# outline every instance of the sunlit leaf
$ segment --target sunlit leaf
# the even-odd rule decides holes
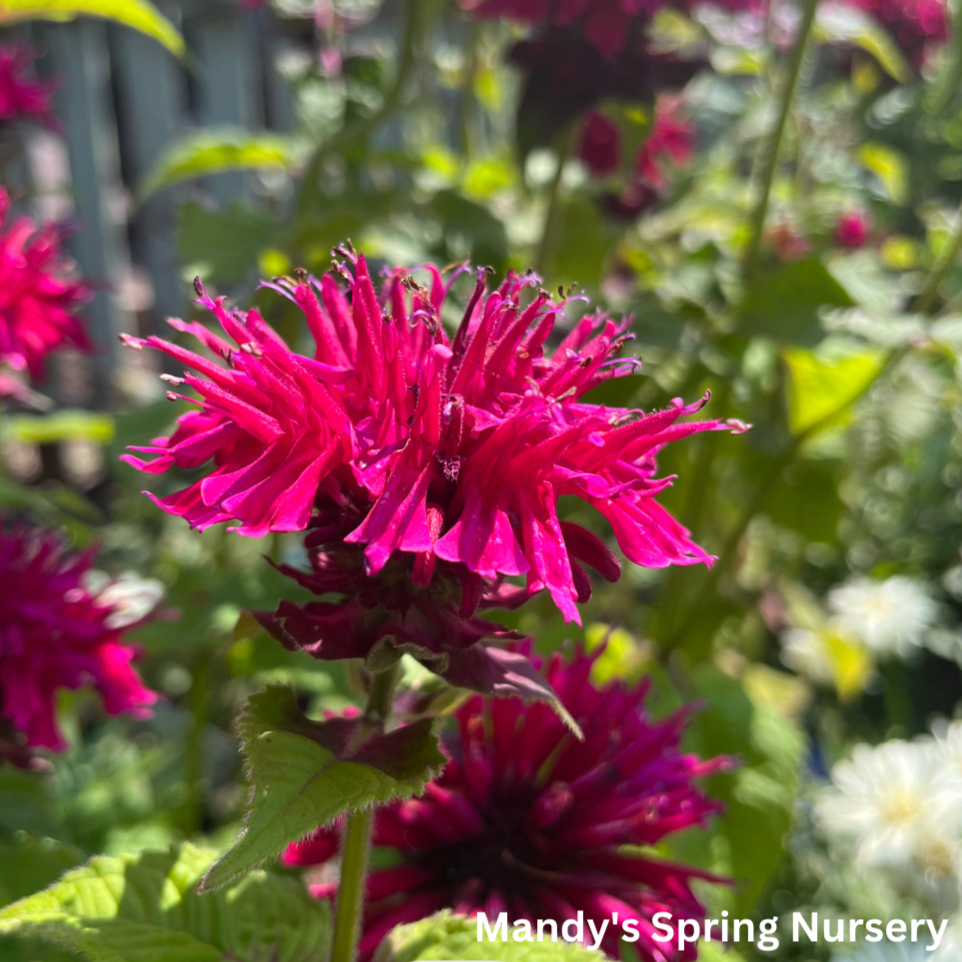
[[[183,38],[170,22],[147,0],[0,0],[0,20],[43,19],[68,22],[78,16],[95,16],[118,22],[154,38],[177,56],[182,56],[186,50]]]
[[[170,147],[144,179],[139,192],[141,200],[166,187],[185,180],[230,171],[264,169],[288,170],[293,162],[291,141],[270,133],[252,133],[238,128],[208,128],[178,141]]]
[[[911,71],[905,58],[895,41],[869,14],[853,6],[827,2],[819,7],[813,34],[817,40],[834,44],[848,44],[857,46],[873,56],[884,70],[895,80],[906,82],[911,76]]]
[[[896,204],[904,204],[908,196],[909,165],[904,155],[882,144],[871,142],[862,145],[858,151],[858,159],[862,166],[877,176],[888,196]]]
[[[408,962],[455,959],[470,962],[474,960],[492,960],[498,962],[600,962],[605,958],[602,954],[575,943],[545,941],[515,942],[509,930],[507,940],[477,940],[478,925],[476,919],[443,911],[417,922],[396,928],[382,942],[374,956],[374,962]],[[492,919],[489,924],[493,928],[497,919]]]
[[[812,352],[793,348],[784,350],[783,355],[789,370],[788,401],[790,427],[794,436],[809,435],[847,423],[850,418],[852,405],[876,378],[884,363],[884,352],[871,350],[825,361]]]
[[[0,934],[36,937],[68,948],[95,962],[259,962],[264,959],[304,962],[327,957],[330,933],[328,904],[310,896],[300,882],[257,872],[226,892],[203,896],[196,894],[196,884],[217,853],[186,844],[168,851],[93,858],[83,867],[70,871],[51,887],[0,910]]]

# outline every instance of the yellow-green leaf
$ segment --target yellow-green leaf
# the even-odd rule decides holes
[[[147,0],[0,0],[0,20],[43,19],[68,22],[78,16],[94,16],[118,22],[154,38],[178,57],[185,55],[185,44],[183,38],[171,23]]]

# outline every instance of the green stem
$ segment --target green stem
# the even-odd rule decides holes
[[[911,701],[911,696],[907,683],[908,679],[905,666],[901,659],[893,658],[884,664],[882,672],[885,680],[884,701],[890,727],[890,737],[905,737],[913,732]]]
[[[561,189],[565,168],[574,148],[576,137],[576,126],[573,124],[559,136],[556,146],[557,167],[549,189],[548,202],[541,239],[538,246],[533,265],[534,272],[544,279],[560,232],[563,226],[563,213]]]
[[[373,807],[352,813],[347,819],[335,911],[335,924],[330,962],[356,962],[363,907],[374,814]],[[369,719],[384,722],[390,717],[394,689],[399,675],[399,664],[386,671],[377,673],[373,677],[365,713]]]
[[[914,307],[916,312],[926,314],[930,312],[938,297],[941,284],[955,263],[962,248],[962,206],[960,206],[957,216],[953,235],[948,242],[939,257],[916,300]]]
[[[808,39],[812,31],[819,0],[805,0],[803,17],[791,56],[787,76],[781,96],[777,121],[764,150],[761,172],[761,189],[750,219],[750,237],[744,260],[744,276],[749,279],[756,269],[761,247],[774,177],[777,169],[781,145],[801,70]]]
[[[424,29],[428,4],[427,0],[409,0],[405,3],[403,34],[397,69],[393,83],[385,94],[381,106],[371,114],[346,126],[316,147],[305,168],[297,204],[297,217],[303,217],[316,207],[320,193],[320,180],[323,167],[328,158],[365,139],[399,106],[405,90],[418,62],[419,41]]]
[[[359,937],[373,821],[373,808],[367,808],[349,816],[345,833],[340,878],[338,888],[335,913],[335,925],[332,945],[331,962],[355,962]]]

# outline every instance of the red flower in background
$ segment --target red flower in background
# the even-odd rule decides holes
[[[659,99],[656,105],[653,125],[637,157],[637,169],[642,178],[658,190],[663,190],[667,185],[667,178],[663,166],[666,160],[679,167],[687,166],[691,161],[694,150],[693,142],[694,126],[682,118],[682,100],[675,96],[667,96]]]
[[[0,721],[5,720],[23,735],[27,745],[59,751],[66,747],[57,725],[55,708],[58,689],[92,685],[100,694],[108,714],[130,712],[142,718],[158,697],[144,686],[132,665],[137,649],[123,641],[124,632],[145,619],[132,620],[112,585],[96,591],[85,583],[93,562],[93,552],[75,553],[66,548],[57,532],[21,525],[0,525]]]
[[[578,155],[595,177],[603,177],[617,171],[620,165],[621,134],[617,125],[600,112],[593,110],[587,113],[583,121],[578,148]]]
[[[510,274],[495,291],[486,291],[486,272],[481,270],[455,335],[449,338],[439,319],[450,290],[435,267],[427,267],[430,290],[417,285],[406,270],[392,271],[378,297],[363,257],[346,252],[351,266],[339,265],[350,291],[350,300],[329,275],[317,283],[304,276],[272,285],[300,306],[316,344],[313,358],[293,353],[256,311],[232,311],[200,291],[200,302],[216,316],[232,344],[196,323],[171,322],[176,329],[192,333],[222,359],[216,363],[159,338],[125,338],[131,347],[154,346],[199,372],[177,379],[199,393],[198,409],[181,417],[176,433],[137,450],[156,456],[151,463],[127,454],[125,461],[150,473],[214,463],[206,477],[157,504],[201,529],[236,519],[238,532],[249,535],[306,529],[316,503],[357,522],[342,540],[364,546],[365,577],[377,578],[396,551],[415,556],[419,582],[426,585],[439,561],[462,565],[483,580],[525,575],[529,594],[546,588],[568,621],[579,621],[577,602],[583,577],[574,557],[595,565],[597,539],[576,526],[562,527],[557,514],[557,498],[570,494],[587,502],[607,518],[624,553],[635,563],[651,567],[711,561],[655,498],[672,480],[657,478],[655,456],[667,443],[700,431],[727,427],[719,421],[680,423],[703,406],[675,400],[667,410],[649,413],[582,402],[581,396],[607,379],[636,371],[635,361],[616,359],[627,341],[626,326],[602,314],[586,315],[551,352],[544,346],[566,307],[538,289],[536,277]]]
[[[545,676],[585,733],[580,743],[549,708],[516,700],[471,698],[457,713],[457,734],[446,747],[452,761],[421,798],[393,803],[375,813],[374,844],[396,849],[399,864],[370,872],[360,952],[367,958],[394,926],[417,920],[445,907],[470,916],[483,910],[490,919],[505,910],[511,921],[553,919],[559,924],[581,912],[597,922],[619,913],[619,925],[609,930],[602,947],[609,956],[619,958],[621,924],[635,919],[640,937],[634,947],[644,962],[677,962],[696,958],[694,947],[680,955],[672,944],[653,941],[652,915],[668,911],[674,919],[701,918],[706,914],[691,889],[692,878],[725,881],[701,871],[635,851],[626,851],[624,846],[654,846],[675,832],[705,824],[722,806],[708,798],[692,781],[727,766],[727,758],[703,761],[678,749],[688,710],[652,723],[643,706],[648,684],[631,688],[619,681],[597,689],[588,678],[594,658],[578,655],[569,663],[556,654],[549,663]],[[327,862],[339,849],[339,832],[333,826],[288,849],[284,859],[288,865],[312,865]],[[335,884],[313,886],[318,897],[333,898]]]
[[[614,57],[624,49],[632,29],[641,21],[649,19],[664,6],[676,5],[687,9],[698,5],[704,0],[687,0],[674,4],[667,0],[461,0],[462,7],[482,18],[502,17],[540,27],[545,26],[575,27],[589,43],[607,57]],[[749,9],[752,5],[751,0],[725,0],[716,4],[731,10]]]
[[[837,222],[835,230],[836,238],[841,245],[848,248],[855,249],[862,247],[868,242],[871,230],[871,222],[867,214],[861,211],[849,211],[840,216]]]
[[[76,311],[93,293],[84,283],[65,279],[71,265],[61,253],[63,230],[54,224],[38,225],[26,216],[9,219],[10,199],[4,188],[0,187],[0,362],[16,370],[27,370],[33,378],[42,378],[46,356],[62,346],[72,346],[85,351],[92,349]]]
[[[32,80],[26,75],[36,55],[26,48],[0,45],[0,125],[24,118],[33,119],[49,127],[56,127],[57,123],[52,114],[51,100],[57,84]]]
[[[845,0],[845,2],[868,12],[890,31],[899,45],[917,67],[924,59],[927,46],[932,43],[944,43],[948,38],[948,13],[945,0]]]

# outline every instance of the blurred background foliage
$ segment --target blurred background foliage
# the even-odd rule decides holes
[[[474,22],[447,0],[280,0],[238,15],[285,38],[276,68],[289,88],[294,120],[288,131],[198,127],[173,144],[131,191],[130,204],[161,202],[176,214],[176,258],[185,294],[194,275],[239,305],[255,304],[292,345],[308,338],[290,304],[256,284],[261,277],[329,269],[331,247],[349,238],[378,265],[472,262],[503,271],[537,268],[547,288],[584,291],[592,306],[631,316],[639,373],[596,388],[596,402],[653,409],[711,392],[708,414],[753,425],[746,435],[703,434],[667,450],[659,468],[677,479],[662,501],[718,560],[711,569],[627,570],[618,584],[598,586],[579,631],[541,599],[503,620],[533,635],[540,651],[607,642],[595,679],[654,677],[652,709],[658,714],[695,700],[690,749],[738,757],[741,766],[714,777],[713,790],[728,806],[707,832],[687,832],[671,854],[736,878],[731,890],[709,892],[716,908],[760,917],[810,909],[837,916],[957,915],[958,897],[937,908],[834,855],[813,816],[812,800],[855,743],[914,737],[955,714],[962,695],[962,266],[956,261],[962,239],[962,30],[922,54],[866,7],[773,1],[763,14],[661,11],[653,26],[657,48],[686,65],[681,80],[657,65],[629,97],[602,89],[572,103],[549,84],[551,63],[528,70],[516,54],[525,29],[496,21]],[[150,721],[105,720],[80,692],[62,704],[72,748],[41,774],[0,767],[0,903],[34,892],[92,853],[132,852],[188,838],[222,846],[234,835],[246,793],[231,724],[246,695],[272,680],[291,684],[312,710],[338,708],[359,700],[348,673],[234,629],[242,607],[268,608],[297,589],[260,560],[302,561],[295,535],[250,542],[213,529],[201,535],[157,511],[141,494],[142,477],[116,461],[126,445],[163,433],[179,411],[156,389],[118,375],[103,410],[24,403],[7,408],[0,426],[3,510],[65,527],[76,544],[100,543],[104,568],[158,579],[176,617],[139,630],[144,678],[165,697]],[[664,98],[676,98],[683,149],[659,155],[661,183],[640,182],[635,155],[652,136]],[[599,176],[584,139],[589,109],[617,132],[617,156]],[[0,959],[62,958],[49,949],[0,941]],[[829,950],[783,940],[777,959],[825,960]],[[174,471],[148,481],[158,495],[184,486]],[[572,503],[568,517],[603,533],[590,512]],[[216,185],[240,174],[245,189],[228,198]],[[794,39],[809,12],[815,21],[803,52]],[[726,959],[753,960],[753,948],[735,945]],[[39,203],[42,193],[24,184],[22,203]]]

